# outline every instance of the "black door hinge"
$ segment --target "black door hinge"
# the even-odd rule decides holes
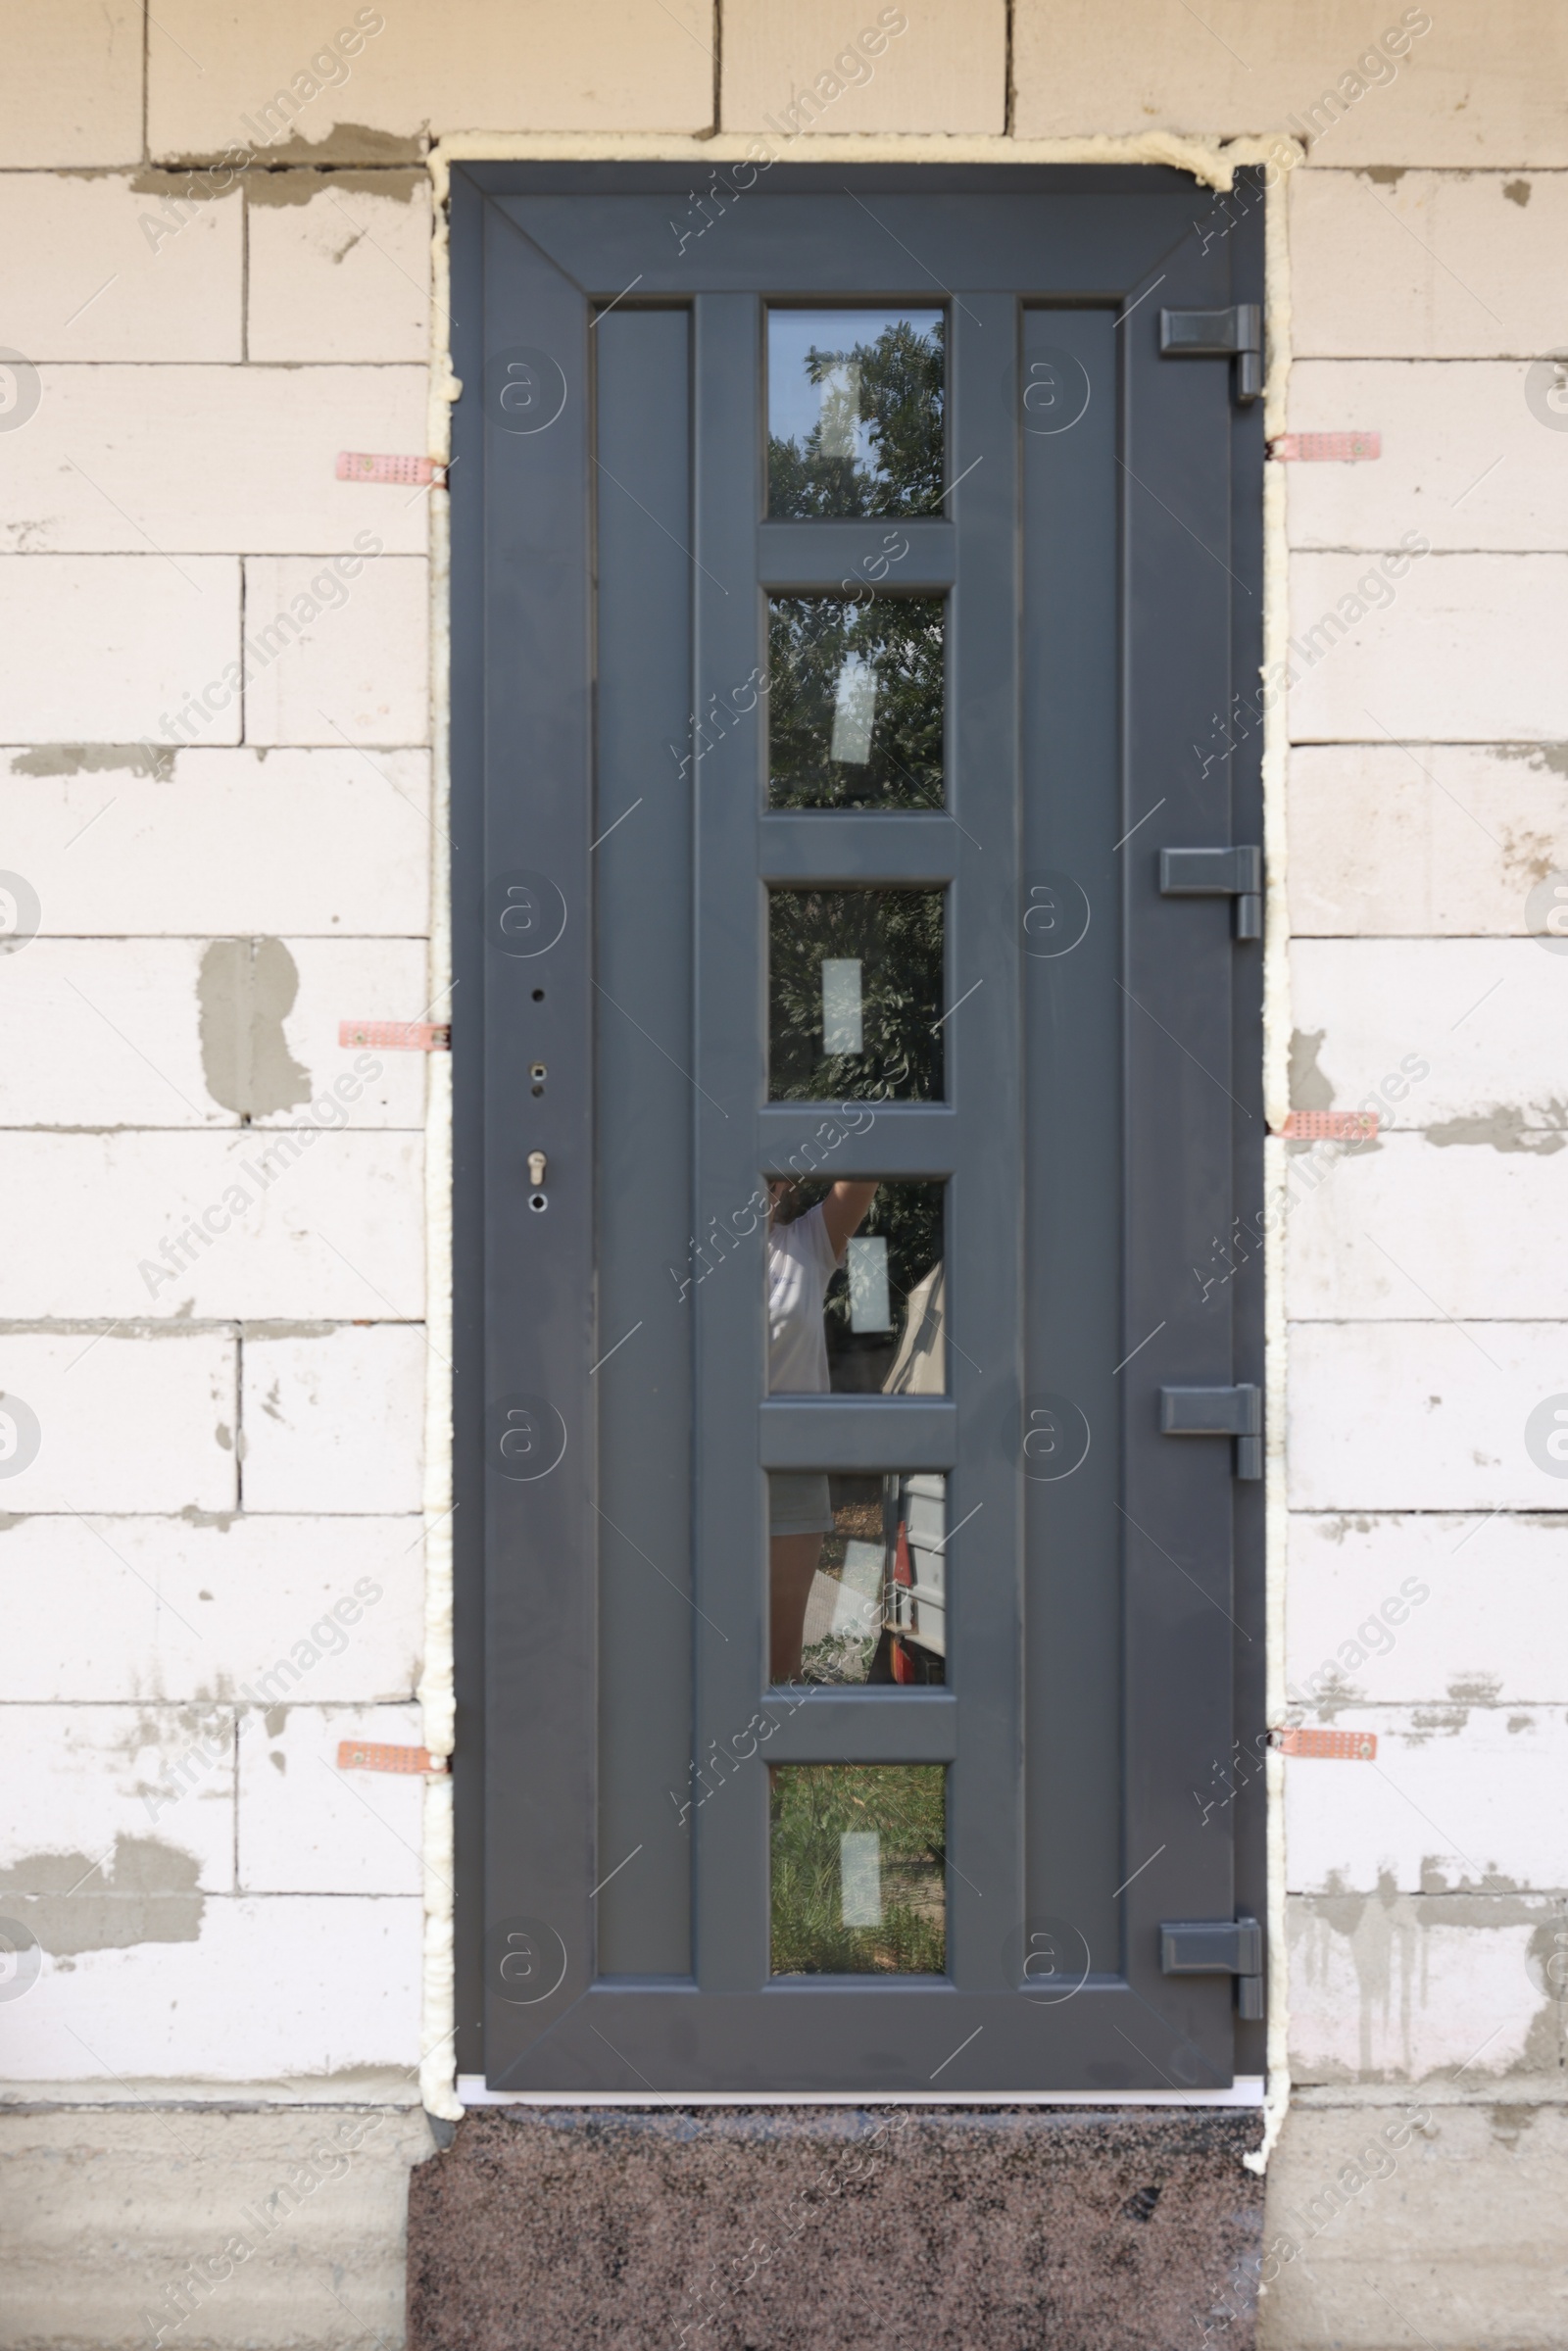
[[[1160,1926],[1160,1968],[1164,1975],[1228,1974],[1236,1979],[1238,2015],[1245,2021],[1257,2021],[1263,2018],[1263,1939],[1260,1922],[1245,1914],[1233,1920],[1166,1922]]]
[[[1215,357],[1230,356],[1235,358],[1234,394],[1239,405],[1250,405],[1262,391],[1262,305],[1255,303],[1241,303],[1222,310],[1162,310],[1160,314],[1160,349],[1162,356]]]
[[[1236,1439],[1234,1473],[1239,1480],[1256,1480],[1262,1477],[1262,1391],[1254,1384],[1244,1384],[1228,1387],[1162,1387],[1160,1391],[1160,1430],[1171,1436],[1227,1436]]]
[[[1262,928],[1262,852],[1258,846],[1239,846],[1221,849],[1194,848],[1165,849],[1160,852],[1159,885],[1162,896],[1230,896],[1236,899],[1234,936],[1241,941],[1260,939]]]

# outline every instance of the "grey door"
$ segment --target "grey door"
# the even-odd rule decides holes
[[[1195,232],[1191,188],[1166,171],[733,170],[699,201],[673,168],[490,167],[455,174],[454,923],[459,1239],[461,2062],[503,2089],[1006,2092],[1226,2084],[1239,2045],[1232,1976],[1162,1973],[1162,1926],[1261,1911],[1253,1802],[1231,1769],[1257,1723],[1259,1518],[1246,1413],[1259,1378],[1255,1274],[1234,1244],[1260,1166],[1255,944],[1218,887],[1236,864],[1167,857],[1257,842],[1255,749],[1233,724],[1233,696],[1257,667],[1260,425],[1222,356],[1162,358],[1163,318],[1256,299],[1254,236]]]

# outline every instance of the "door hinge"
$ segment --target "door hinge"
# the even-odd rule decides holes
[[[1263,1939],[1260,1922],[1244,1914],[1234,1920],[1164,1922],[1160,1928],[1161,1972],[1166,1975],[1228,1974],[1237,1979],[1237,2010],[1243,2021],[1260,2021],[1263,2016]]]
[[[1160,1391],[1160,1432],[1174,1436],[1229,1436],[1236,1440],[1234,1474],[1240,1480],[1260,1480],[1262,1473],[1262,1391],[1254,1384],[1243,1384],[1227,1387],[1162,1387]]]
[[[1262,305],[1243,302],[1221,310],[1162,310],[1160,314],[1160,349],[1162,356],[1215,357],[1230,356],[1236,360],[1233,382],[1238,405],[1250,405],[1262,391]]]
[[[1167,896],[1229,896],[1236,899],[1234,936],[1239,940],[1257,940],[1262,934],[1262,852],[1259,846],[1235,846],[1227,848],[1170,848],[1160,851],[1160,893]]]

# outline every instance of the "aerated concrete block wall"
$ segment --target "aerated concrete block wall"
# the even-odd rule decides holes
[[[1568,1566],[1553,1399],[1568,1399],[1568,1082],[1561,1070],[1568,965],[1546,927],[1568,846],[1568,395],[1549,355],[1568,346],[1568,21],[1551,0],[911,0],[875,69],[841,64],[871,1],[450,0],[445,8],[17,0],[0,34],[0,1191],[8,1236],[0,1360],[5,1404],[0,1909],[38,1940],[0,1994],[9,2272],[0,2343],[341,2345],[401,2339],[405,2177],[434,2143],[418,2109],[424,1901],[420,1783],[337,1772],[340,1739],[418,1742],[427,1537],[424,1428],[448,1374],[426,1344],[426,1105],[440,1142],[444,1080],[422,1055],[339,1048],[340,1020],[462,1018],[428,977],[433,879],[431,496],[335,479],[336,453],[429,448],[432,140],[457,132],[549,136],[557,153],[632,131],[698,158],[711,130],[785,136],[813,92],[813,142],[936,133],[959,157],[1028,140],[1286,133],[1307,147],[1275,195],[1289,227],[1290,426],[1380,430],[1377,464],[1290,467],[1289,807],[1268,850],[1289,890],[1289,1068],[1298,1108],[1381,1106],[1376,1148],[1277,1146],[1288,1323],[1286,1658],[1294,1719],[1378,1732],[1376,1763],[1290,1762],[1285,1773],[1293,2106],[1270,2173],[1260,2333],[1271,2347],[1559,2343],[1568,1866],[1560,1789],[1568,1733]],[[1226,210],[1194,179],[1195,235],[1224,234]],[[1256,715],[1216,712],[1215,758]],[[1219,1279],[1257,1222],[1194,1270]]]

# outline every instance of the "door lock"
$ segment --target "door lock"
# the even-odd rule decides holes
[[[540,1187],[544,1184],[547,1167],[547,1156],[543,1151],[535,1150],[529,1152],[527,1160],[529,1183],[536,1188]]]

